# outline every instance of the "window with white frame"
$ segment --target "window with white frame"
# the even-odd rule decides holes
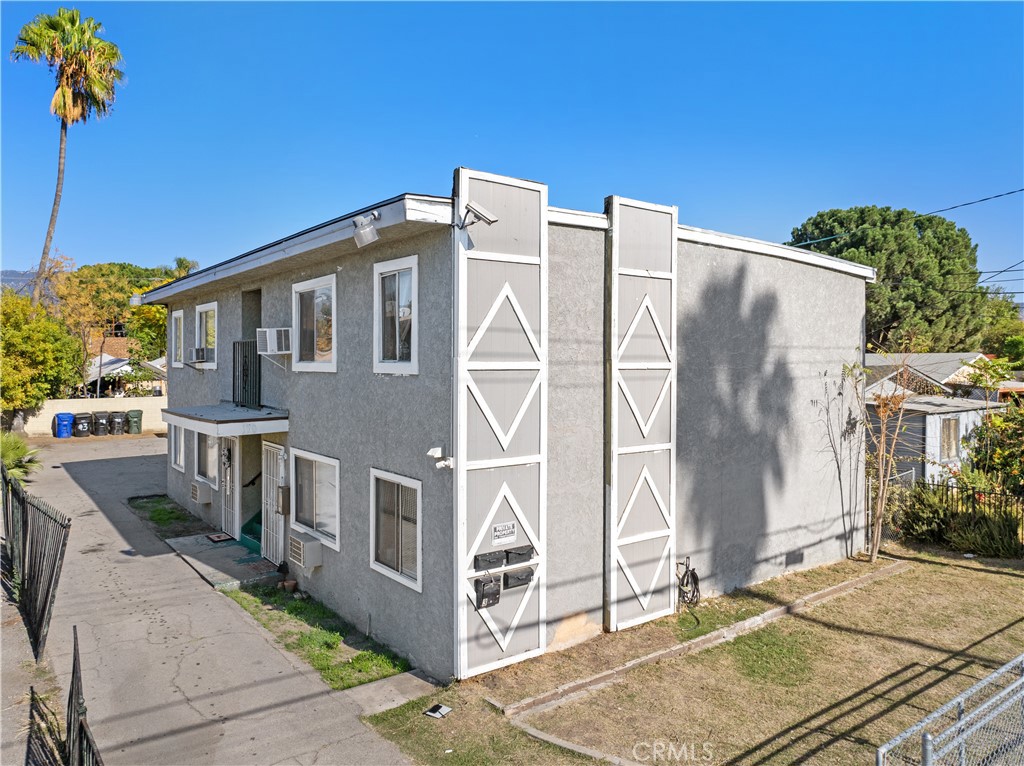
[[[184,361],[183,311],[184,310],[178,310],[171,313],[170,328],[170,349],[171,363],[173,367],[183,367]]]
[[[374,265],[374,372],[408,375],[418,374],[417,336],[418,284],[418,257],[414,255]]]
[[[336,276],[332,275],[297,283],[292,286],[293,304],[293,369],[297,371],[317,371],[336,372],[336,343],[334,329]]]
[[[954,460],[959,457],[959,418],[955,417],[941,419],[940,444],[940,460],[944,462]]]
[[[172,424],[169,428],[169,451],[172,467],[180,471],[184,472],[185,453],[184,436],[184,427]]]
[[[196,306],[196,348],[206,348],[206,362],[197,362],[196,367],[203,369],[216,369],[217,364],[217,303],[213,302]]]
[[[195,472],[196,478],[210,484],[216,489],[218,484],[219,438],[204,433],[196,432],[196,468]]]
[[[420,508],[421,481],[371,468],[371,568],[421,593],[421,541]]]
[[[291,491],[292,521],[291,528],[313,535],[335,550],[340,550],[339,535],[340,519],[338,486],[339,478],[339,460],[298,449],[292,447],[290,451],[292,484]]]

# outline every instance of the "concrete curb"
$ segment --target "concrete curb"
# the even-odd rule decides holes
[[[626,672],[640,666],[696,652],[731,640],[791,614],[795,614],[883,578],[895,575],[911,568],[909,562],[898,562],[859,577],[822,590],[796,600],[790,604],[771,609],[761,614],[717,630],[695,639],[660,650],[591,676],[564,684],[551,691],[507,705],[487,700],[509,718],[514,718],[539,708],[550,709],[566,702],[571,694],[574,698],[596,686],[619,681]]]

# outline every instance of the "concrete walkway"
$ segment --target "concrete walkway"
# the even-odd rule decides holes
[[[124,503],[127,497],[165,492],[166,440],[149,435],[137,436],[34,441],[44,463],[28,490],[73,517],[72,528],[46,650],[63,689],[70,681],[72,624],[78,627],[88,719],[106,763],[145,766],[152,764],[385,764],[409,762],[397,748],[359,722],[360,705],[348,695],[331,691],[312,669],[275,645],[271,636],[237,606],[202,580],[139,520]]]

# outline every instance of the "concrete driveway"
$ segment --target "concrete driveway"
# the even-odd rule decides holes
[[[88,719],[106,764],[387,764],[408,762],[399,750],[359,722],[359,706],[343,693],[332,692],[308,666],[276,646],[269,634],[232,602],[204,582],[138,519],[124,503],[131,496],[165,492],[166,439],[146,434],[137,436],[37,440],[44,466],[34,477],[28,490],[73,517],[72,528],[45,651],[66,694],[70,679],[73,624],[78,627]]]

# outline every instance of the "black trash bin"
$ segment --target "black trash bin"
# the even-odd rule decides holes
[[[111,435],[122,435],[126,433],[127,417],[127,412],[110,412],[110,418],[109,431]]]
[[[129,410],[127,413],[128,428],[127,433],[132,434],[142,434],[142,410]]]
[[[92,431],[93,435],[100,436],[108,435],[109,429],[110,413],[107,411],[98,411],[93,413]]]
[[[79,413],[74,415],[74,437],[86,437],[90,435],[92,428],[92,413]]]

